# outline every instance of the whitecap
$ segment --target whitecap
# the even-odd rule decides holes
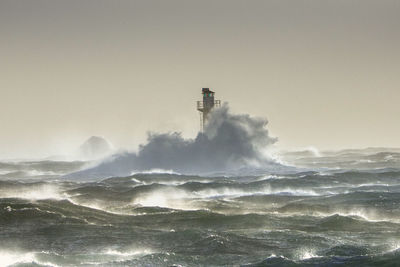
[[[11,251],[0,251],[0,267],[4,267],[12,265],[19,263],[31,263],[35,261],[35,258],[34,253],[27,253]]]
[[[181,175],[180,173],[176,172],[171,169],[167,170],[165,169],[161,169],[155,168],[153,169],[141,171],[133,171],[132,170],[131,175],[140,174],[168,174]]]
[[[65,196],[60,192],[60,188],[57,186],[48,184],[32,186],[33,185],[26,186],[21,184],[19,188],[8,189],[0,190],[0,198],[18,198],[34,200],[53,199],[65,199]]]
[[[147,255],[155,253],[152,250],[148,249],[133,249],[125,251],[121,251],[113,249],[107,249],[103,254],[115,256],[128,257],[142,255]]]
[[[321,257],[316,254],[316,250],[313,248],[305,247],[300,249],[299,249],[296,254],[296,258],[300,260],[308,260],[308,259]]]

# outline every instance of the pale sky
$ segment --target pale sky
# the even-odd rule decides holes
[[[278,148],[299,149],[312,146],[321,149],[333,149],[378,146],[400,147],[400,1],[378,0],[279,0],[273,1],[241,0],[180,1],[64,0],[0,0],[0,158],[36,157],[62,153],[73,149],[91,135],[103,136],[117,147],[134,148],[145,140],[147,131],[181,131],[187,137],[194,137],[199,127],[199,117],[194,103],[201,98],[200,87],[209,87],[216,92],[217,98],[229,102],[233,111],[268,118],[271,135],[279,137]]]

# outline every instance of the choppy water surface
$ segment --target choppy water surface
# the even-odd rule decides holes
[[[82,163],[41,162],[31,163],[2,163],[0,170],[0,265],[7,266],[232,266],[298,266],[333,265],[337,264],[367,266],[382,265],[394,266],[400,262],[400,154],[388,151],[367,151],[347,151],[322,155],[295,153],[284,155],[286,163],[303,167],[296,172],[267,172],[263,175],[232,177],[206,177],[156,173],[138,174],[128,177],[110,178],[95,182],[69,181],[62,179],[61,175],[80,168]]]

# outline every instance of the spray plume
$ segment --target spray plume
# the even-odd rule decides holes
[[[180,133],[152,133],[148,135],[148,142],[139,147],[138,153],[125,153],[114,155],[99,165],[93,168],[68,175],[67,177],[88,178],[118,176],[127,176],[134,172],[156,169],[172,170],[184,174],[201,174],[230,171],[250,166],[256,166],[271,165],[271,160],[261,151],[276,142],[276,138],[270,137],[266,126],[268,122],[264,119],[251,117],[247,115],[230,113],[227,103],[220,108],[214,109],[205,128],[203,133],[199,133],[195,139],[184,139]]]

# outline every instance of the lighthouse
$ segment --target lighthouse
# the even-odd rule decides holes
[[[202,88],[202,93],[203,101],[197,101],[197,109],[200,113],[200,123],[201,131],[203,131],[207,122],[209,114],[214,107],[220,107],[221,105],[221,101],[214,98],[215,92],[212,91],[208,88]]]

